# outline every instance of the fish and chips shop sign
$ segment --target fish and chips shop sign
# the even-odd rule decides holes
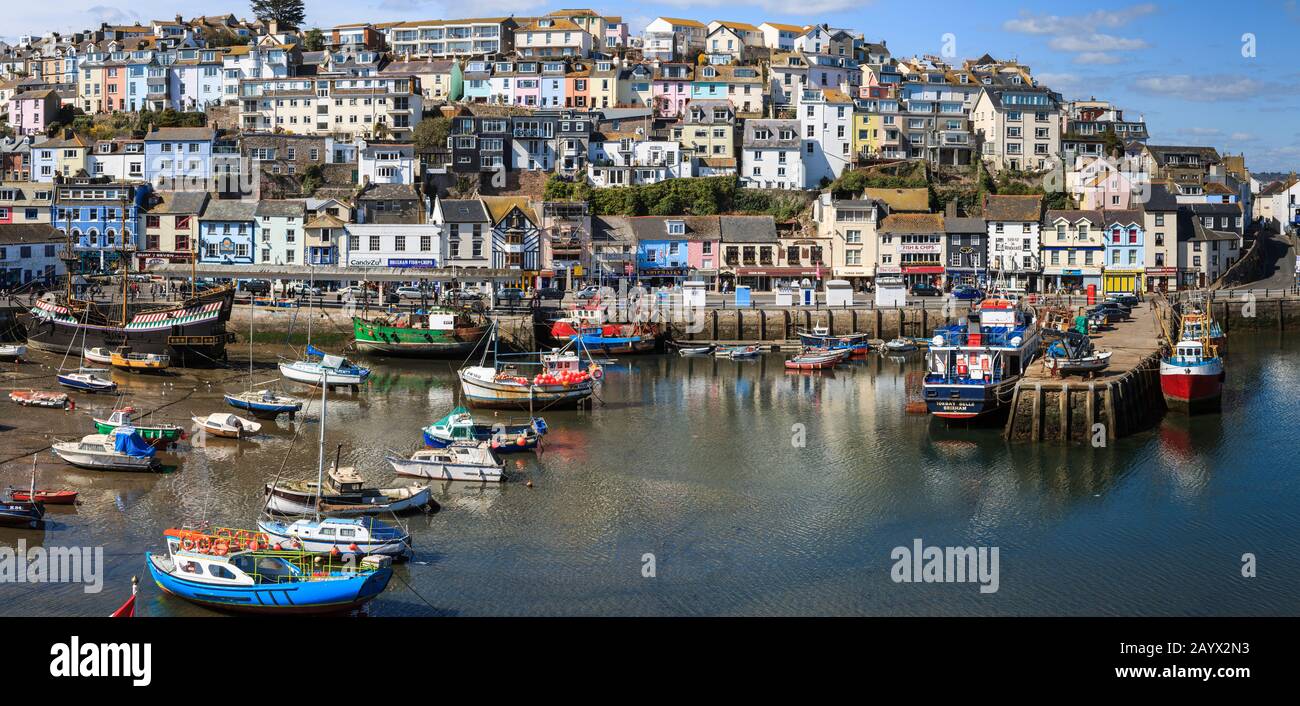
[[[432,269],[438,267],[436,259],[431,258],[349,258],[349,267],[384,267],[408,269]]]

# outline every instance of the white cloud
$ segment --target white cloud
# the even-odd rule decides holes
[[[1248,132],[1232,132],[1228,137],[1229,141],[1240,142],[1254,141],[1258,138],[1253,134]]]
[[[1084,52],[1075,56],[1074,63],[1078,64],[1095,65],[1108,65],[1120,63],[1124,60],[1116,55],[1103,52]]]
[[[1115,29],[1125,26],[1137,18],[1157,12],[1157,6],[1152,3],[1145,3],[1114,11],[1101,10],[1083,15],[1066,16],[1050,15],[1034,15],[1024,10],[1018,19],[1010,20],[1003,23],[1003,28],[1007,31],[1026,34],[1047,35],[1058,35],[1084,33],[1092,33],[1099,29]]]
[[[1219,75],[1204,75],[1194,76],[1182,74],[1151,76],[1134,81],[1133,88],[1140,92],[1198,102],[1236,101],[1252,99],[1275,89],[1260,81],[1239,76]]]
[[[1091,52],[1122,51],[1142,49],[1148,46],[1143,39],[1124,38],[1111,35],[1094,33],[1086,35],[1069,35],[1053,37],[1048,43],[1049,47],[1058,51],[1071,52]]]

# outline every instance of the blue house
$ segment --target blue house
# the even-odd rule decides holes
[[[1105,211],[1105,262],[1103,274],[1103,288],[1106,293],[1132,293],[1144,291],[1145,251],[1144,213],[1138,210]]]
[[[219,264],[253,264],[255,248],[257,244],[257,201],[210,200],[199,219],[200,262]]]
[[[667,217],[649,216],[630,219],[633,232],[637,239],[636,260],[638,277],[650,284],[666,283],[684,278],[689,272],[689,229],[686,219],[679,217]]]
[[[206,188],[206,183],[212,174],[212,157],[216,134],[215,130],[207,127],[189,128],[160,128],[154,127],[144,136],[145,154],[145,180],[163,190],[192,190]],[[188,184],[195,189],[185,189]]]
[[[72,238],[74,250],[88,260],[96,260],[102,265],[116,259],[125,247],[140,247],[140,218],[149,189],[147,185],[112,181],[105,178],[75,177],[55,186],[50,224]]]

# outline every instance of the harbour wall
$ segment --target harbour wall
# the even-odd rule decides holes
[[[868,308],[783,308],[746,309],[724,308],[709,308],[693,323],[669,323],[668,333],[673,340],[688,342],[737,344],[768,343],[776,345],[797,343],[799,331],[810,331],[817,327],[827,327],[833,336],[861,332],[872,338],[886,340],[898,337],[928,338],[936,328],[949,322],[951,318],[942,308],[907,307],[882,309]]]
[[[1016,386],[1004,433],[1005,439],[1015,442],[1090,443],[1097,445],[1141,431],[1157,423],[1166,410],[1159,380],[1160,355],[1153,352],[1119,376],[1101,381],[1075,380],[1023,380]]]

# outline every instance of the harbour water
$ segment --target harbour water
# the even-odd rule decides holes
[[[550,430],[543,453],[509,455],[505,484],[438,483],[438,513],[405,516],[415,535],[415,557],[367,610],[370,615],[1260,615],[1293,613],[1300,576],[1300,462],[1295,460],[1300,336],[1233,335],[1222,414],[1189,418],[1169,415],[1154,429],[1104,446],[1008,445],[997,428],[954,428],[904,411],[905,374],[921,370],[921,358],[872,357],[826,374],[788,374],[774,354],[753,362],[629,356],[610,368],[593,411],[546,411]],[[186,521],[251,527],[261,506],[263,485],[283,467],[285,479],[316,476],[318,400],[304,416],[272,422],[253,440],[192,439],[163,459],[178,470],[158,475],[95,473],[66,466],[42,452],[37,485],[80,489],[82,505],[51,509],[43,532],[0,528],[0,545],[103,546],[107,563],[103,593],[85,594],[79,584],[0,584],[0,615],[105,615],[123,602],[132,575],[142,576],[139,615],[217,615],[173,598],[144,582],[143,552],[161,550],[161,530]],[[454,363],[377,360],[371,383],[360,392],[331,394],[327,449],[380,485],[396,479],[382,460],[388,449],[409,452],[420,442],[420,429],[456,404]],[[999,591],[983,594],[974,583],[894,583],[890,551],[918,539],[928,546],[997,546],[1000,557]],[[183,378],[117,377],[141,410],[175,401],[157,415],[174,421],[225,409],[220,394],[245,384],[237,369]],[[18,415],[42,415],[41,429],[65,439],[93,432],[89,412],[105,413],[111,399],[82,397],[72,413],[3,406],[0,424],[13,424]],[[29,456],[0,465],[0,484],[27,485]],[[1242,555],[1256,556],[1258,576],[1242,577]]]

